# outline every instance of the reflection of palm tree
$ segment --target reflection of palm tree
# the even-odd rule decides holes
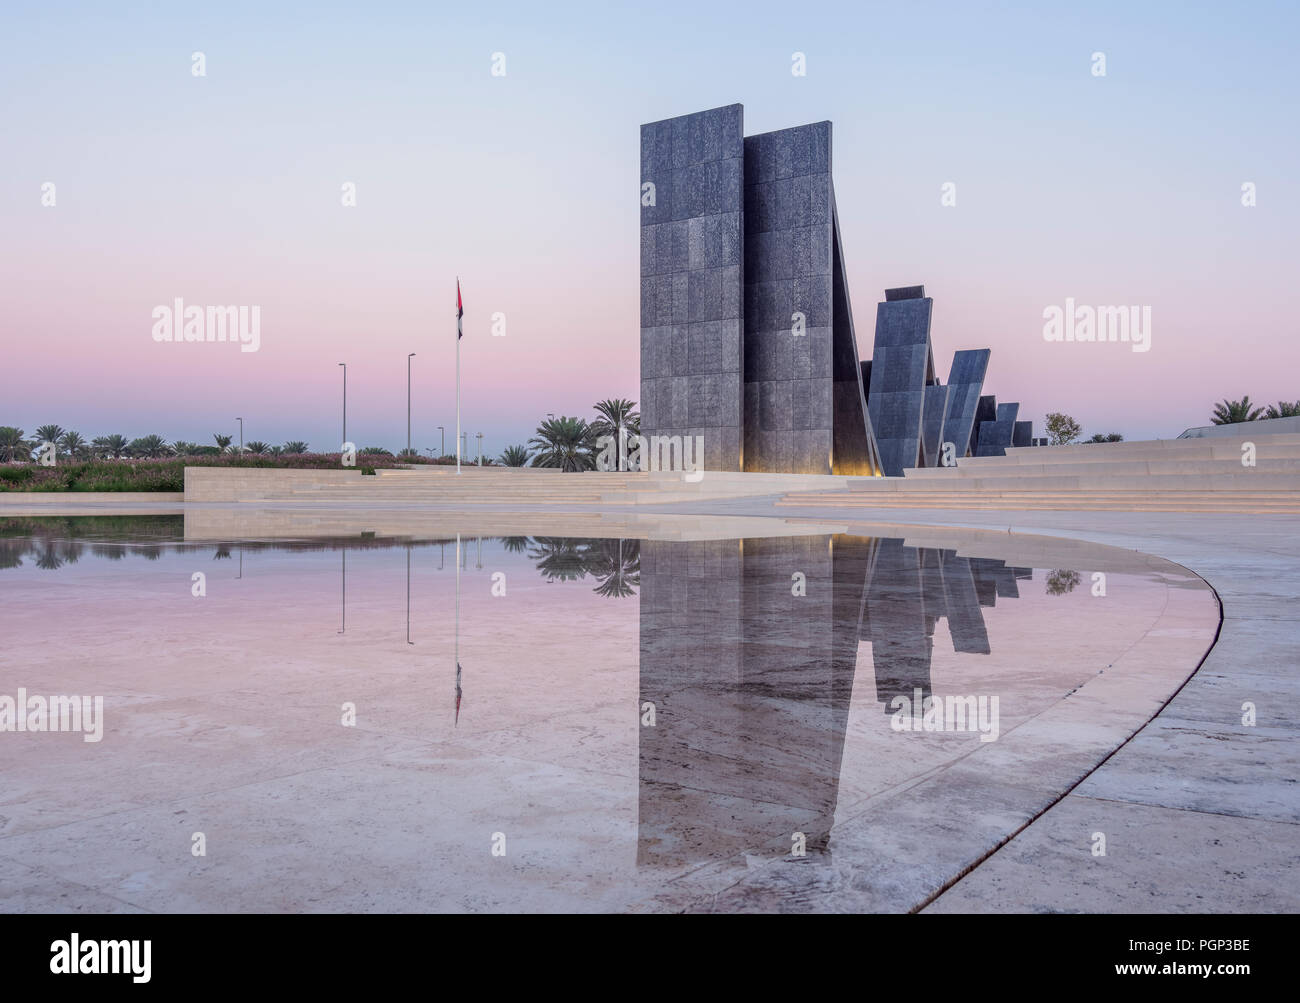
[[[220,560],[231,559],[231,550],[229,546],[224,544],[218,544],[213,555],[213,560]]]
[[[62,566],[64,562],[57,552],[57,546],[52,542],[47,542],[37,555],[36,566],[44,570],[56,570]]]
[[[634,596],[640,583],[639,540],[597,540],[593,546],[589,565],[591,572],[601,582],[593,591],[603,597],[620,598]]]
[[[528,536],[509,536],[500,538],[506,552],[511,553],[525,553],[531,541]]]
[[[585,541],[572,539],[545,537],[537,537],[534,541],[535,546],[528,554],[536,563],[537,569],[550,581],[568,581],[579,580],[587,574],[587,563],[580,548]]]

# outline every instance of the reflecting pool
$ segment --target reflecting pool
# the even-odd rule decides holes
[[[0,591],[7,624],[0,675],[0,909],[7,911],[554,911],[915,909],[1067,790],[1159,710],[1212,644],[1218,614],[1213,592],[1185,568],[1129,551],[1038,537],[943,529],[830,532],[778,524],[779,535],[713,539],[477,534],[474,527],[399,537],[362,532],[290,539],[193,539],[180,516],[0,519]],[[99,739],[67,718],[71,698],[100,699]]]

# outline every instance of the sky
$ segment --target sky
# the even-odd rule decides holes
[[[875,308],[885,288],[923,283],[934,300],[932,338],[941,381],[956,349],[991,347],[986,392],[1021,403],[1021,419],[1064,410],[1093,431],[1154,439],[1207,423],[1214,402],[1247,394],[1259,402],[1300,399],[1296,264],[1300,6],[1293,3],[677,3],[311,4],[71,4],[7,3],[0,56],[0,424],[212,442],[215,432],[276,443],[296,438],[333,450],[341,440],[342,369],[348,363],[348,437],[359,445],[405,446],[407,354],[411,353],[413,447],[451,449],[455,423],[455,285],[459,275],[466,305],[461,353],[463,429],[491,455],[527,439],[546,413],[589,416],[597,399],[639,396],[639,124],[741,102],[748,134],[832,120],[835,188],[860,353],[869,356]],[[259,306],[260,348],[154,341],[155,309],[180,298],[187,304]],[[1150,306],[1151,348],[1045,341],[1044,310],[1075,304]],[[1256,205],[1242,205],[1242,184],[1254,184]],[[804,53],[806,76],[792,74],[794,52]],[[943,184],[955,185],[956,205],[942,205]]]

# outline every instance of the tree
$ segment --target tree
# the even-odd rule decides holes
[[[214,434],[214,439],[218,447],[223,453],[229,450],[234,436],[228,435]]]
[[[1053,412],[1046,415],[1045,425],[1052,445],[1064,445],[1070,443],[1079,436],[1082,431],[1081,425],[1071,417],[1063,413]]]
[[[529,458],[529,451],[526,445],[513,445],[506,448],[500,456],[498,462],[505,466],[512,467],[522,467],[527,465]]]
[[[22,460],[29,460],[32,446],[24,437],[24,433],[22,429],[10,426],[0,426],[0,456],[7,461]]]
[[[36,444],[38,445],[45,442],[53,443],[56,447],[61,445],[65,430],[56,424],[47,424],[37,428],[34,433]]]
[[[1122,434],[1113,432],[1111,433],[1095,433],[1088,439],[1083,441],[1087,443],[1097,443],[1120,442],[1124,440]]]
[[[1258,420],[1264,412],[1264,408],[1253,405],[1248,396],[1244,396],[1240,401],[1234,401],[1227,399],[1214,406],[1212,421],[1216,425],[1232,424]]]
[[[160,435],[153,434],[132,440],[128,448],[133,455],[155,458],[167,455],[170,451],[166,442]]]
[[[1300,417],[1300,400],[1293,402],[1280,401],[1275,405],[1269,405],[1265,414],[1265,418],[1272,419],[1290,417]]]
[[[593,424],[594,433],[596,438],[606,435],[614,436],[616,443],[620,433],[639,434],[639,412],[635,411],[636,402],[626,399],[608,399],[595,403],[594,408],[600,417]],[[624,468],[624,459],[620,450],[618,470]]]
[[[595,465],[594,447],[596,437],[590,424],[577,417],[562,416],[545,420],[537,429],[537,433],[528,444],[536,450],[531,462],[531,466],[558,468],[565,472],[577,472],[594,469]]]
[[[308,443],[300,440],[292,440],[285,443],[283,447],[284,453],[297,455],[308,452]]]
[[[258,440],[254,440],[245,445],[245,451],[254,454],[259,455],[268,453],[270,448],[266,443]]]
[[[374,455],[390,456],[394,455],[390,451],[383,447],[375,446],[369,446],[358,451],[362,455]]]
[[[96,449],[106,455],[116,459],[121,457],[128,448],[128,440],[120,434],[114,434],[107,436],[98,437],[92,441]]]
[[[79,459],[84,458],[89,451],[89,445],[83,437],[77,431],[66,431],[63,436],[63,447],[68,456]]]

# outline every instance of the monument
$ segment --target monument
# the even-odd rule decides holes
[[[946,387],[936,380],[930,334],[932,304],[921,286],[889,289],[878,309],[872,360],[862,361],[857,346],[832,177],[832,123],[822,122],[745,137],[742,105],[736,104],[641,126],[640,244],[641,430],[655,456],[692,455],[692,442],[701,447],[694,463],[706,470],[899,476],[908,467],[942,465],[948,441],[953,459],[978,453],[985,419],[978,406],[990,350],[958,352]],[[1015,430],[1012,423],[991,429],[987,449],[1003,448],[1030,438]]]

